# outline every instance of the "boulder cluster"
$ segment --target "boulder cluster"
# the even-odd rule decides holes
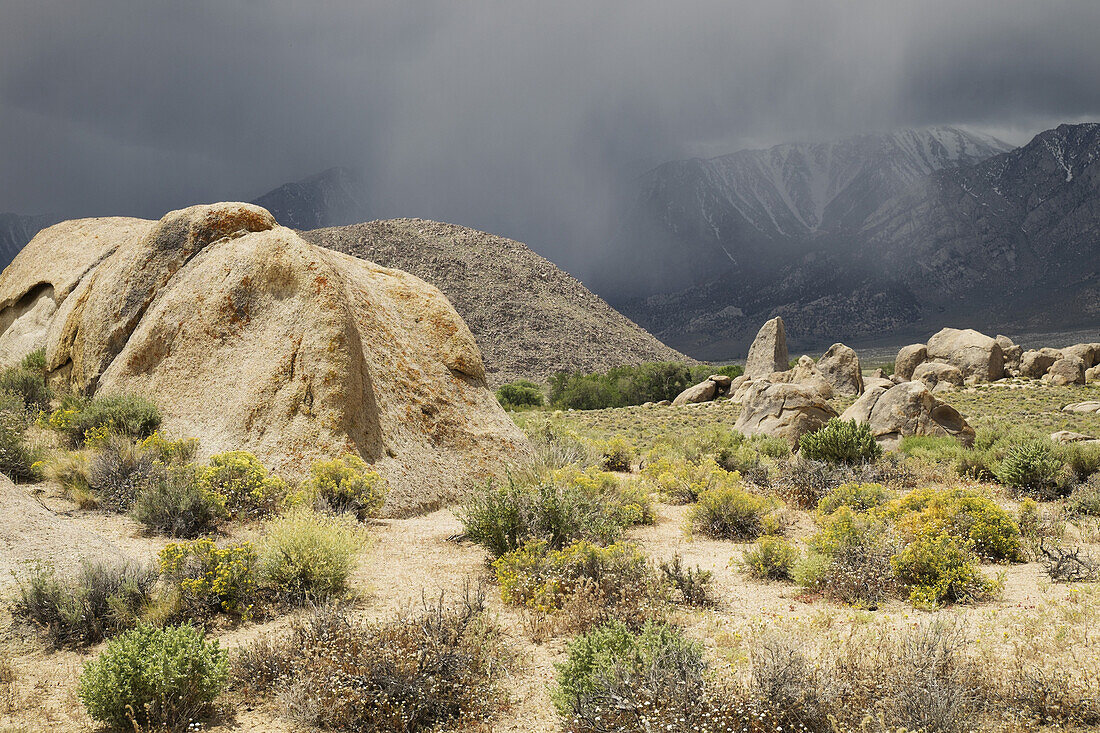
[[[914,362],[903,375],[888,376],[880,371],[864,380],[857,352],[841,343],[833,344],[817,361],[803,354],[792,367],[789,361],[784,323],[778,316],[763,325],[750,349],[744,375],[733,379],[714,376],[680,394],[672,404],[686,404],[710,401],[727,395],[742,407],[734,428],[748,435],[763,434],[784,438],[795,447],[802,435],[817,430],[834,417],[868,424],[875,438],[887,448],[893,448],[907,435],[950,436],[969,446],[975,433],[958,412],[935,397],[933,391],[961,385],[971,373],[995,373],[988,363],[990,357],[964,343],[956,348],[942,339],[929,343],[934,353],[956,356],[955,363],[929,360],[927,345],[908,358]],[[840,416],[828,401],[835,397],[858,397]]]
[[[1006,336],[990,337],[972,329],[945,328],[930,338],[927,344],[915,344],[903,347],[895,359],[895,374],[903,379],[922,381],[935,392],[1010,377],[1037,379],[1058,386],[1100,381],[1100,343],[1081,343],[1060,349],[1044,348],[1025,351]]]

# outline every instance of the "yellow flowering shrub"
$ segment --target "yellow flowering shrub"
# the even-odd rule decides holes
[[[254,455],[246,451],[232,451],[213,456],[205,467],[200,468],[199,481],[203,488],[223,498],[226,510],[236,518],[261,516],[271,512],[287,491],[286,483],[277,476],[270,476],[265,468]]]
[[[336,459],[316,461],[311,467],[310,476],[299,489],[294,498],[294,503],[313,502],[321,509],[339,513],[350,513],[361,521],[376,515],[381,509],[388,491],[387,482],[359,456],[348,453]]]
[[[159,554],[159,570],[166,582],[178,595],[181,607],[189,615],[205,615],[211,613],[224,612],[246,619],[251,616],[257,587],[256,575],[257,552],[251,543],[233,544],[220,549],[211,539],[204,538],[188,542],[168,544]]]
[[[898,530],[907,537],[917,537],[926,532],[943,532],[970,546],[981,557],[992,560],[1018,561],[1022,559],[1022,549],[1019,528],[1009,513],[1000,507],[990,498],[971,489],[963,488],[939,489],[929,487],[915,490],[886,504],[879,510],[881,514],[893,520]]]

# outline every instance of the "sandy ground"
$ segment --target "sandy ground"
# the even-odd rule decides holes
[[[466,583],[488,582],[487,555],[481,547],[457,539],[462,527],[451,510],[440,510],[419,518],[376,521],[369,529],[372,540],[353,576],[356,614],[382,620],[443,594],[450,598],[462,593]],[[820,624],[823,617],[843,623],[866,617],[866,613],[803,597],[792,584],[752,581],[734,564],[748,545],[688,536],[684,530],[686,507],[660,505],[657,524],[636,529],[631,534],[655,560],[680,555],[686,563],[712,570],[720,606],[711,610],[678,612],[677,620],[710,645],[718,632],[734,635],[751,624],[778,625],[801,620]],[[65,567],[90,554],[111,552],[149,561],[166,541],[142,535],[138,526],[127,518],[96,512],[69,511],[62,499],[44,497],[45,507],[29,495],[33,488],[0,485],[0,536],[6,544],[0,556],[5,575],[19,564],[11,559],[40,553]],[[39,640],[0,617],[0,651],[11,661],[15,684],[0,687],[0,731],[79,731],[93,728],[74,692],[82,663],[96,652],[47,651]],[[491,609],[509,640],[520,653],[505,687],[511,703],[493,730],[503,732],[542,732],[561,730],[548,695],[557,663],[563,659],[565,639],[557,638],[541,644],[531,643],[517,611],[501,604],[494,587],[486,587]],[[987,573],[1004,572],[1004,598],[994,603],[937,612],[978,622],[1005,611],[1022,612],[1068,598],[1075,587],[1047,583],[1037,563],[1003,567],[988,566]],[[236,699],[230,716],[215,723],[209,730],[278,733],[297,729],[277,717],[274,710]],[[231,649],[290,624],[289,616],[260,624],[249,624],[217,634],[221,642]],[[898,600],[877,611],[879,619],[904,621],[929,616]],[[808,514],[798,516],[796,535],[810,532]]]

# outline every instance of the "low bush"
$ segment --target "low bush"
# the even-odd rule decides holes
[[[617,619],[633,627],[639,626],[654,615],[655,578],[644,555],[633,545],[617,543],[604,548],[582,540],[561,550],[550,550],[544,541],[534,541],[495,560],[493,566],[504,602],[525,607],[540,614],[553,615],[568,607],[569,612],[562,621],[571,631],[580,631],[611,619]]]
[[[1021,493],[1038,498],[1049,498],[1057,494],[1064,465],[1055,452],[1053,444],[1048,440],[1027,440],[1009,448],[1000,464],[996,474],[999,482]]]
[[[1068,469],[1073,479],[1078,482],[1087,480],[1091,476],[1100,471],[1100,445],[1085,443],[1071,443],[1057,446],[1055,452],[1057,457]]]
[[[195,459],[199,446],[199,442],[196,438],[168,439],[158,431],[154,431],[151,435],[140,442],[139,447],[150,454],[157,461],[165,465],[174,466],[187,464]]]
[[[44,372],[23,366],[14,366],[0,370],[0,391],[7,391],[18,395],[26,409],[35,411],[48,409],[52,396],[52,392],[46,383]]]
[[[684,565],[681,557],[677,554],[669,561],[663,561],[657,566],[661,581],[675,593],[684,604],[691,606],[708,607],[715,605],[716,600],[713,594],[711,584],[713,577],[713,572],[698,567],[690,568]]]
[[[814,509],[823,497],[844,483],[851,481],[851,473],[839,466],[822,461],[811,460],[800,454],[779,464],[776,471],[777,477],[771,484],[771,489],[789,503],[801,509]]]
[[[0,391],[0,471],[16,482],[38,480],[41,476],[41,465],[42,453],[27,443],[26,433],[29,419],[22,397],[8,391]]]
[[[113,639],[99,655],[85,665],[79,684],[79,695],[92,718],[118,729],[142,726],[182,731],[205,715],[228,681],[228,662],[226,652],[220,649],[217,641],[206,642],[199,631],[188,625],[163,628],[140,626]]]
[[[245,619],[251,618],[257,587],[256,573],[257,555],[251,543],[234,544],[219,549],[212,540],[204,538],[190,542],[169,544],[159,553],[158,562],[160,574],[179,602],[181,612],[188,618],[202,618],[215,613],[226,613]]]
[[[259,569],[262,582],[284,600],[295,603],[339,597],[346,592],[348,578],[354,566],[356,557],[365,544],[365,538],[358,522],[346,515],[318,515],[304,506],[290,510],[286,515],[270,520],[264,529],[259,548]]]
[[[41,628],[55,646],[89,645],[136,624],[152,599],[151,593],[157,578],[155,571],[133,563],[106,564],[89,562],[82,565],[78,573],[72,578],[59,578],[51,566],[39,563],[32,567],[27,575],[17,579],[18,593],[12,608],[13,615]]]
[[[55,452],[47,458],[43,467],[43,472],[46,479],[57,484],[62,490],[62,494],[83,509],[90,509],[98,506],[98,500],[91,488],[88,461],[83,453],[60,450]]]
[[[388,731],[482,730],[505,698],[498,685],[511,657],[485,610],[483,594],[469,594],[459,603],[447,606],[440,602],[385,623],[363,624],[353,621],[338,607],[324,606],[303,620],[294,622],[288,635],[262,640],[244,648],[233,658],[234,687],[249,698],[276,698],[284,716],[297,725],[333,730]]]
[[[792,570],[799,557],[798,549],[781,537],[767,536],[760,539],[751,549],[746,551],[741,560],[741,565],[750,576],[758,579],[771,580],[790,580]]]
[[[893,520],[901,533],[909,537],[915,537],[929,532],[942,531],[967,545],[982,558],[990,560],[1016,561],[1022,559],[1022,552],[1019,529],[1012,517],[991,499],[973,490],[964,488],[946,489],[925,488],[915,490],[882,506],[883,514]]]
[[[897,548],[897,544],[884,521],[872,515],[853,511],[851,507],[842,506],[829,514],[818,516],[819,529],[808,541],[809,553],[794,565],[791,571],[792,578],[805,589],[854,606],[874,608],[896,592],[896,582],[891,560]]]
[[[1065,464],[1056,455],[1052,442],[1048,440],[1027,440],[1011,448],[1006,452],[997,471],[997,480],[1014,490],[1041,499],[1048,499],[1056,494]]]
[[[898,581],[909,589],[909,600],[917,606],[933,607],[948,603],[986,600],[996,593],[998,585],[984,576],[978,568],[976,557],[966,544],[942,529],[930,528],[922,532],[910,541],[891,561]]]
[[[601,466],[605,471],[616,472],[630,472],[635,453],[635,449],[622,438],[614,438],[599,445],[601,457]]]
[[[120,512],[127,512],[133,507],[139,493],[158,482],[163,472],[155,464],[154,455],[128,437],[111,435],[104,440],[100,448],[89,460],[87,473],[89,485],[99,504],[108,509]]]
[[[136,395],[121,394],[98,396],[87,401],[72,399],[49,417],[49,424],[63,431],[77,444],[82,444],[88,437],[107,433],[135,438],[145,438],[153,434],[160,426],[161,416],[155,404],[146,398]]]
[[[579,539],[607,545],[618,539],[627,526],[655,521],[654,511],[646,492],[638,486],[624,487],[614,474],[572,469],[562,469],[528,482],[509,477],[506,483],[498,484],[491,482],[473,493],[460,512],[466,535],[471,540],[483,545],[496,557],[515,550],[532,540],[544,540],[551,549],[559,550]]]
[[[737,482],[736,475],[707,462],[695,463],[680,459],[661,457],[645,463],[641,472],[646,484],[656,490],[663,501],[675,504],[684,504],[696,502],[702,493],[729,482]]]
[[[180,466],[157,466],[153,477],[137,493],[132,510],[133,517],[154,532],[180,538],[191,538],[213,530],[226,513],[224,497],[207,488],[202,467],[191,464]]]
[[[683,713],[698,706],[703,695],[705,663],[701,646],[687,639],[679,629],[662,623],[648,623],[636,634],[621,623],[611,622],[574,639],[568,646],[566,660],[558,666],[557,683],[551,694],[555,705],[572,731],[688,730],[682,718]]]
[[[317,511],[352,514],[360,521],[376,516],[383,506],[388,489],[386,481],[356,454],[345,454],[338,459],[317,461],[311,467],[310,476],[302,485],[298,491],[311,499]]]
[[[781,506],[777,501],[747,491],[740,487],[737,474],[729,474],[732,478],[727,480],[721,485],[703,492],[696,503],[688,511],[688,521],[693,531],[708,537],[741,541],[748,541],[767,534],[781,534],[786,526]]]
[[[598,458],[591,443],[585,440],[575,433],[557,428],[547,419],[533,420],[524,428],[534,450],[534,459],[530,471],[537,476],[560,469],[571,467],[583,470],[595,465]]]
[[[882,456],[882,449],[875,439],[868,424],[855,421],[843,421],[834,417],[820,430],[802,436],[799,442],[800,452],[807,459],[850,465],[871,462]]]
[[[900,452],[914,458],[935,463],[954,463],[964,449],[955,438],[946,436],[911,435],[902,438],[899,447]]]
[[[254,455],[246,451],[232,451],[212,456],[206,466],[195,469],[197,482],[203,491],[219,497],[219,503],[223,504],[227,513],[234,518],[255,518],[272,512],[287,492],[286,484],[278,477],[269,475],[267,470]]]
[[[1100,476],[1093,475],[1088,481],[1078,484],[1066,499],[1066,511],[1072,515],[1081,516],[1100,517]]]
[[[830,492],[817,504],[817,511],[819,515],[827,515],[832,513],[843,506],[848,507],[857,512],[862,512],[877,508],[887,503],[894,497],[893,493],[880,484],[872,483],[853,483],[845,483]]]
[[[503,385],[496,390],[495,395],[502,407],[509,410],[531,409],[543,406],[546,401],[541,387],[533,382],[526,380],[518,380],[515,382]]]

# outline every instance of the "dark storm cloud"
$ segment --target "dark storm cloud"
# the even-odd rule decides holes
[[[584,255],[600,242],[619,180],[665,158],[717,153],[794,138],[827,138],[865,130],[956,122],[1022,137],[1045,126],[1100,114],[1100,54],[1094,52],[1100,2],[943,1],[631,2],[477,0],[366,2],[3,1],[0,13],[0,211],[55,211],[68,215],[121,213],[151,216],[194,201],[253,197],[273,186],[340,163],[365,171],[374,216],[425,216],[484,228],[527,240],[547,255],[582,271]]]

